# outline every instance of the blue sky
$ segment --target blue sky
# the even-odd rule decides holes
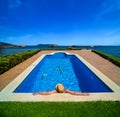
[[[49,44],[68,45],[120,45],[120,0],[0,0],[0,41],[14,44],[23,45]]]

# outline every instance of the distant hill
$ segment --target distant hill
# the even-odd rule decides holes
[[[15,45],[3,42],[0,42],[0,46],[15,46]]]
[[[19,48],[17,47],[22,48],[26,46],[19,45],[15,45],[3,42],[0,42],[0,49],[5,48],[17,48],[15,47]]]
[[[44,47],[46,47],[55,48],[59,46],[55,44],[38,44],[37,46]]]

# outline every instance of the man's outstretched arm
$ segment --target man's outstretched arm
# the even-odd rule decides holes
[[[32,94],[34,95],[49,95],[54,93],[58,93],[57,92],[56,90],[51,90],[53,91],[45,92],[38,92]]]
[[[68,90],[65,90],[65,93],[68,93],[73,95],[77,95],[80,96],[78,95],[85,96],[89,96],[89,94],[87,93],[76,92]]]

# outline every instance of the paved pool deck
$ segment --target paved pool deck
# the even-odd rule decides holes
[[[94,53],[89,50],[66,50],[61,52],[67,52],[71,54],[76,54],[83,58],[84,59],[93,66],[114,82],[114,83],[118,85],[120,89],[120,67],[118,67],[107,60]],[[43,50],[45,51],[41,51],[35,55],[23,62],[6,72],[0,75],[0,91],[2,92],[3,89],[12,81],[18,76],[27,68],[36,60],[41,56],[44,54],[48,54],[53,52],[57,52],[58,51],[50,50]],[[75,96],[75,97],[71,95],[67,94],[63,95],[65,94],[54,94],[53,95],[49,96],[49,100],[53,101],[53,99],[54,95],[56,96],[57,101],[61,100],[61,98],[65,99],[61,101],[72,101],[79,100],[77,101],[81,100],[86,101],[87,98],[89,99],[89,96],[85,99],[84,96]],[[33,96],[33,100],[39,101],[39,97],[40,97],[41,101],[42,99],[44,97],[44,102],[46,100],[47,102],[48,98],[46,95],[45,97],[43,96]],[[25,94],[24,93],[21,97],[22,98],[28,97],[29,96]],[[103,96],[101,95],[98,94],[97,97],[96,96],[96,95],[92,94],[92,95],[97,98],[99,96]],[[120,101],[120,95],[117,95],[117,96]],[[106,97],[107,98],[109,99],[109,97]],[[67,98],[68,96],[69,98],[69,99]],[[118,90],[120,90],[119,88]],[[31,95],[30,93],[29,95]],[[105,98],[105,94],[104,96]],[[24,97],[23,96],[24,94]]]

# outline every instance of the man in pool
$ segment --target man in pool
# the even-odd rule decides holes
[[[87,96],[90,95],[88,93],[84,93],[76,92],[64,89],[64,86],[61,84],[57,84],[56,87],[56,89],[48,92],[37,92],[32,94],[35,95],[49,95],[55,93],[68,93],[73,95],[77,95],[80,96],[78,95]]]

